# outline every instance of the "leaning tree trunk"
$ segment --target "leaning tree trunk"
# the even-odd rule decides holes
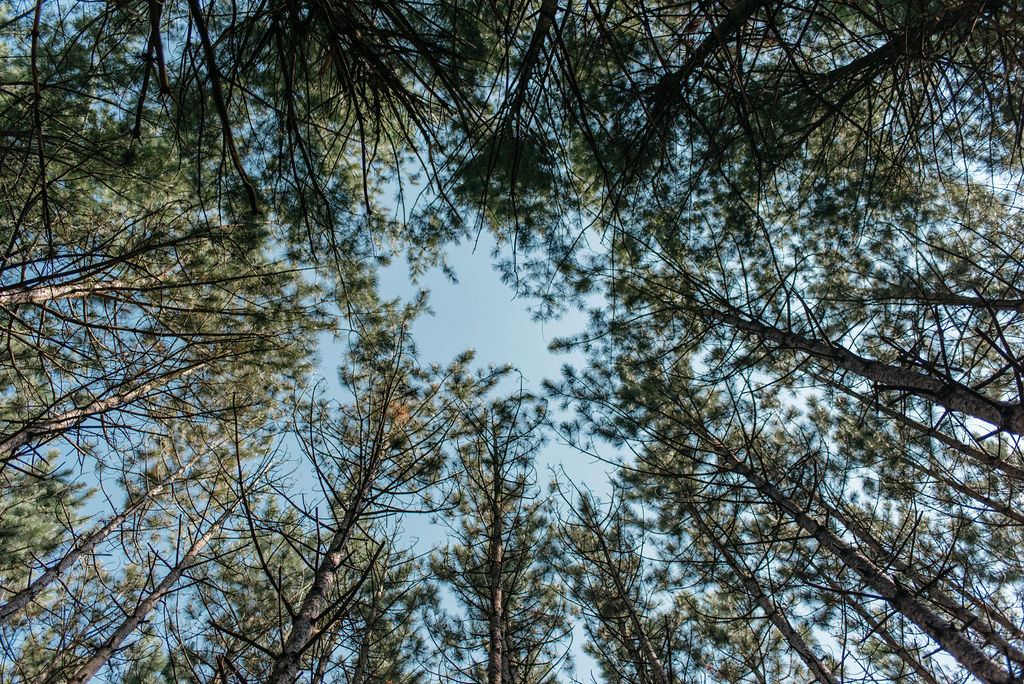
[[[1019,684],[1019,680],[993,660],[980,648],[968,639],[952,624],[935,613],[904,587],[897,577],[890,575],[807,513],[803,508],[737,458],[720,442],[713,446],[729,470],[741,475],[762,494],[793,519],[798,526],[832,553],[846,566],[858,574],[862,580],[892,607],[916,625],[972,675],[989,684]]]
[[[122,644],[148,616],[155,607],[174,586],[184,571],[188,569],[201,551],[217,532],[232,511],[229,507],[207,531],[194,542],[186,554],[164,578],[152,593],[144,600],[139,605],[104,643],[78,670],[72,678],[66,684],[85,684],[105,665]]]
[[[195,461],[194,457],[183,465],[174,473],[162,482],[148,490],[144,495],[96,529],[58,561],[45,570],[37,579],[31,582],[23,589],[14,594],[9,601],[0,606],[0,624],[6,622],[10,617],[23,609],[41,592],[64,573],[81,557],[87,555],[113,531],[119,527],[130,515],[146,506],[163,491],[178,481]]]
[[[740,559],[733,556],[714,532],[708,526],[695,506],[691,508],[692,518],[701,532],[711,543],[736,574],[747,592],[761,608],[767,618],[779,631],[788,643],[818,680],[824,684],[839,684],[830,672],[813,652],[807,643],[791,623],[777,603],[766,595],[754,576]]]
[[[137,279],[130,282],[118,279],[90,281],[81,280],[57,285],[39,285],[32,287],[22,287],[0,290],[0,310],[29,304],[38,305],[56,301],[68,301],[87,297],[116,298],[120,293],[140,291],[165,282],[162,275]]]
[[[803,353],[818,361],[853,373],[871,381],[882,387],[894,389],[918,396],[948,409],[974,417],[1014,434],[1024,435],[1024,405],[992,399],[957,382],[937,379],[910,369],[872,360],[854,353],[838,344],[808,337],[772,326],[731,311],[721,311],[707,306],[696,310],[699,316],[749,334],[762,340],[775,343],[784,348]]]
[[[329,594],[336,581],[339,570],[346,557],[349,543],[359,520],[368,505],[370,492],[380,466],[385,445],[381,443],[382,435],[378,434],[367,469],[362,475],[345,514],[316,570],[313,583],[304,597],[299,609],[294,615],[290,632],[280,653],[275,660],[268,684],[290,684],[297,679],[302,654],[315,636],[317,623],[328,604]]]
[[[17,457],[17,450],[31,442],[48,440],[76,427],[91,417],[123,407],[139,399],[177,379],[184,379],[210,363],[204,360],[195,363],[187,367],[171,371],[151,380],[139,384],[129,389],[122,389],[102,399],[95,400],[80,408],[75,408],[55,417],[41,417],[34,419],[8,435],[0,436],[0,470]]]

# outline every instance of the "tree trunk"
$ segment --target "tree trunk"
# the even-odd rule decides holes
[[[714,532],[702,518],[694,505],[691,509],[692,518],[704,536],[708,539],[737,575],[748,593],[761,608],[767,618],[779,631],[809,669],[822,684],[839,684],[830,672],[813,652],[803,638],[792,625],[785,614],[777,604],[765,594],[756,579],[741,560],[733,556]]]
[[[0,309],[27,304],[37,305],[59,300],[66,301],[92,296],[105,297],[114,297],[117,293],[125,291],[137,291],[161,282],[162,277],[148,277],[129,282],[121,280],[73,282],[61,285],[40,285],[33,287],[23,287],[4,291],[0,289]]]
[[[681,91],[696,70],[703,66],[708,59],[725,46],[734,33],[741,29],[765,3],[765,0],[741,0],[732,4],[732,8],[719,25],[713,27],[701,43],[689,51],[687,61],[656,84],[651,98],[652,106],[648,131],[655,131],[666,119],[670,117],[678,104],[685,101],[685,96]],[[641,141],[637,146],[642,148],[647,141]]]
[[[33,441],[49,439],[75,427],[91,417],[126,405],[146,395],[152,391],[177,379],[185,378],[208,364],[208,361],[201,361],[182,369],[171,371],[126,391],[119,391],[103,399],[95,400],[83,407],[70,410],[58,416],[50,418],[41,417],[10,434],[0,438],[0,470],[17,457],[17,450]]]
[[[280,654],[275,662],[267,684],[291,684],[297,678],[302,654],[314,637],[317,623],[327,606],[329,593],[336,580],[338,570],[345,559],[349,542],[359,520],[368,504],[370,491],[382,459],[382,450],[387,447],[380,442],[379,432],[367,469],[360,477],[360,483],[355,492],[341,524],[335,533],[315,573],[313,583],[306,594],[298,611],[294,614],[291,629]]]
[[[164,578],[156,588],[135,610],[93,655],[79,669],[67,684],[85,684],[103,667],[122,644],[148,616],[158,603],[174,586],[184,571],[188,569],[197,556],[219,529],[231,512],[229,507],[203,535],[196,540],[186,554]]]
[[[9,601],[0,606],[0,624],[6,622],[11,616],[25,608],[29,602],[66,571],[81,557],[88,554],[114,530],[118,528],[130,515],[146,506],[165,489],[181,479],[185,472],[195,461],[194,457],[161,483],[150,489],[136,502],[128,506],[120,513],[116,514],[86,537],[84,541],[70,550],[65,556],[45,570],[39,577],[23,589],[12,596]]]
[[[369,613],[364,625],[363,635],[359,644],[356,664],[351,684],[366,684],[370,676],[369,665],[372,630],[381,616],[380,602],[383,596],[389,564],[383,566],[380,586],[375,590]]]
[[[500,450],[495,433],[492,448],[492,497],[490,503],[490,522],[487,554],[488,570],[489,607],[488,684],[503,684],[503,679],[506,672],[504,597],[502,588],[504,552],[504,513],[502,504],[504,496],[503,487],[504,481],[499,462]]]
[[[891,365],[862,357],[837,344],[822,341],[779,329],[730,311],[724,312],[709,308],[700,308],[698,314],[759,338],[799,352],[870,380],[882,388],[904,391],[931,401],[948,409],[974,417],[1017,435],[1024,435],[1024,405],[991,399],[959,383],[941,380],[909,369]]]
[[[763,495],[769,498],[795,521],[797,525],[832,553],[846,566],[860,575],[864,582],[892,606],[927,634],[969,672],[979,679],[990,684],[1018,684],[1018,680],[1000,666],[951,624],[928,608],[901,584],[898,578],[892,577],[826,527],[820,524],[795,502],[739,460],[719,442],[715,449],[731,470],[741,475]]]

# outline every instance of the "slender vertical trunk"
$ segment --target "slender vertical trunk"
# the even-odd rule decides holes
[[[732,555],[724,544],[702,518],[694,505],[691,509],[692,518],[701,532],[712,544],[738,577],[746,590],[764,612],[766,618],[778,629],[792,649],[796,652],[817,680],[825,684],[838,684],[838,682],[811,649],[803,638],[792,625],[783,611],[762,589],[754,576],[740,559]]]
[[[364,635],[359,644],[356,663],[352,677],[351,684],[363,684],[367,680],[369,664],[369,635]]]
[[[194,542],[186,554],[164,578],[152,593],[144,600],[139,605],[93,655],[79,669],[66,684],[85,684],[103,667],[122,644],[148,616],[160,601],[174,586],[184,571],[188,569],[201,551],[213,537],[231,512],[229,507],[207,531]]]
[[[606,543],[603,532],[594,520],[593,529],[602,555],[618,599],[626,609],[632,627],[638,638],[644,659],[653,673],[656,684],[670,684],[665,669],[650,640],[646,626],[639,613],[617,570],[616,564]]]
[[[515,652],[512,647],[512,643],[509,634],[508,625],[504,624],[502,632],[502,640],[504,645],[503,660],[504,665],[503,680],[503,684],[517,684],[516,671],[514,667],[513,655]],[[504,614],[507,615],[507,605],[504,609]]]
[[[504,599],[501,584],[501,568],[503,560],[503,546],[499,541],[496,545],[493,540],[489,543],[488,555],[489,575],[488,579],[490,599],[488,666],[488,684],[502,684],[505,671],[505,658],[503,621],[504,617],[503,608]]]
[[[679,106],[686,102],[683,90],[693,74],[718,52],[723,49],[733,36],[738,31],[750,20],[763,5],[768,4],[763,0],[741,0],[733,3],[729,12],[717,26],[712,26],[708,35],[698,44],[688,51],[688,58],[681,66],[663,78],[656,86],[651,100],[650,121],[643,138],[637,144],[637,149],[645,149],[650,142],[649,137],[657,132],[662,124],[673,117]]]
[[[504,546],[503,476],[500,470],[499,450],[496,433],[494,436],[492,470],[492,497],[490,503],[490,523],[488,533],[487,561],[488,567],[489,611],[488,684],[503,684],[503,676],[507,670],[505,659],[504,599],[502,585]]]
[[[509,101],[507,119],[514,124],[529,89],[529,83],[534,69],[539,59],[546,37],[554,22],[557,9],[557,0],[542,0],[538,13],[538,19],[528,47],[521,61],[521,65],[515,81],[515,88]]]
[[[991,658],[950,623],[935,613],[902,585],[899,579],[888,574],[826,527],[813,518],[800,506],[734,456],[729,450],[719,443],[715,448],[729,469],[741,475],[763,495],[767,497],[792,518],[797,525],[837,557],[844,565],[858,574],[867,585],[875,591],[895,609],[915,624],[975,677],[990,684],[1018,684],[1018,680]]]
[[[142,497],[119,513],[113,516],[105,523],[99,526],[80,543],[76,545],[63,557],[44,571],[37,579],[31,582],[23,589],[12,596],[9,601],[0,606],[0,624],[4,623],[13,615],[25,608],[29,602],[65,572],[80,558],[91,553],[99,543],[122,524],[129,516],[145,507],[155,499],[159,494],[179,480],[195,461],[195,457],[182,466],[173,474],[162,482],[148,490]]]

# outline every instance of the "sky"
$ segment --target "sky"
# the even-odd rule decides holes
[[[579,331],[585,324],[585,317],[574,310],[556,322],[538,323],[533,321],[528,311],[531,301],[524,297],[516,297],[513,290],[501,282],[491,256],[494,241],[484,232],[477,243],[463,243],[448,252],[448,261],[460,282],[453,283],[437,269],[429,273],[422,285],[431,292],[429,301],[434,314],[417,321],[414,336],[423,359],[441,362],[466,349],[475,349],[477,365],[512,363],[522,374],[528,388],[539,392],[543,378],[558,377],[562,364],[579,360],[567,355],[550,353],[548,346],[555,338]],[[404,265],[399,264],[387,270],[382,279],[384,295],[407,296],[412,292]]]
[[[529,298],[515,296],[515,292],[502,282],[493,265],[493,239],[484,232],[476,243],[468,242],[449,249],[447,261],[459,281],[454,283],[436,267],[415,286],[410,283],[407,266],[399,261],[381,274],[381,294],[386,298],[413,299],[420,288],[429,290],[429,314],[421,317],[414,323],[412,332],[421,364],[437,363],[442,366],[467,349],[475,350],[474,368],[511,364],[521,374],[524,390],[542,396],[544,379],[558,379],[564,364],[580,366],[585,362],[581,354],[552,353],[548,347],[555,339],[582,331],[586,324],[586,313],[570,310],[558,320],[540,323],[531,319]],[[541,496],[548,495],[548,484],[556,474],[564,480],[562,473],[599,495],[606,492],[610,466],[569,446],[556,436],[552,436],[537,455],[535,464]],[[407,516],[402,525],[403,533],[416,550],[425,551],[436,548],[439,536],[447,534],[445,526],[422,516]],[[575,663],[574,680],[592,682],[597,664],[582,652],[584,634],[578,625],[574,631],[571,653]],[[325,337],[322,344],[320,372],[333,391],[340,393],[333,365],[343,352],[342,345]],[[513,386],[504,386],[504,392],[510,393],[518,389],[519,378],[516,374]]]
[[[556,321],[536,322],[531,318],[529,297],[517,297],[513,289],[503,283],[493,264],[493,237],[483,232],[475,244],[471,241],[449,248],[446,260],[459,281],[454,283],[438,268],[431,269],[415,286],[410,281],[407,265],[399,259],[381,273],[380,284],[382,297],[412,301],[420,289],[429,290],[428,305],[431,312],[414,321],[412,332],[421,366],[436,363],[443,367],[466,350],[474,350],[473,368],[510,365],[518,371],[503,389],[508,394],[518,389],[521,375],[524,390],[542,397],[544,379],[558,379],[565,364],[582,366],[585,360],[581,354],[549,351],[549,346],[555,339],[583,331],[587,318],[584,312],[570,310]],[[609,470],[606,465],[572,448],[553,436],[537,457],[538,481],[543,484],[550,480],[549,469],[563,469],[571,479],[601,492]],[[342,396],[336,370],[337,361],[344,353],[344,346],[326,335],[321,340],[319,375],[325,379],[335,396]]]

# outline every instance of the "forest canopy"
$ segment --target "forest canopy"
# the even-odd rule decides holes
[[[0,683],[525,683],[1024,682],[1024,204],[1024,12],[1017,2],[971,0],[762,2],[754,0],[450,2],[446,0],[6,0],[0,10]],[[489,257],[539,321],[585,310],[585,326],[551,346],[578,359],[541,386],[525,386],[512,359],[423,359],[412,331],[427,299],[390,300],[380,292],[383,268],[406,264],[411,284],[447,264],[451,249],[486,234],[498,246]],[[576,482],[537,466],[554,441],[613,466],[609,482]],[[337,391],[327,391],[318,356],[328,338],[340,345]],[[413,521],[429,521],[434,538],[412,539]]]

